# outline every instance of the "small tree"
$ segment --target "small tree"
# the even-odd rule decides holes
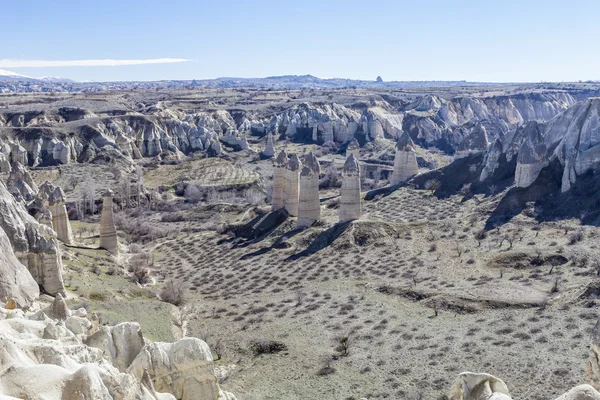
[[[342,356],[347,356],[349,353],[351,347],[352,347],[354,340],[354,335],[351,334],[353,333],[349,333],[346,335],[339,336],[335,338],[335,342],[337,343],[335,350],[339,352]]]
[[[424,188],[429,191],[430,191],[432,195],[436,190],[438,190],[441,184],[439,180],[435,179],[431,179],[433,180],[429,180],[424,184]]]
[[[160,293],[161,300],[167,302],[176,306],[180,306],[185,304],[186,300],[187,284],[181,281],[169,281],[163,288]]]
[[[476,239],[478,243],[478,247],[482,246],[481,245],[481,241],[485,239],[487,236],[487,232],[483,229],[478,231],[474,234],[475,241]]]

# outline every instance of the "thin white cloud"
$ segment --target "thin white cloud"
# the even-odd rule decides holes
[[[87,67],[118,66],[134,65],[153,64],[178,63],[187,62],[192,60],[177,58],[160,58],[158,59],[132,60],[96,59],[97,60],[64,60],[60,61],[52,60],[12,60],[8,59],[0,60],[0,68],[29,68],[52,67]]]

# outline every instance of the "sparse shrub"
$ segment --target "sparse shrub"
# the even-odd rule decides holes
[[[284,343],[271,340],[263,339],[253,340],[250,344],[250,348],[256,357],[263,354],[273,354],[282,352],[287,350],[287,346]]]
[[[184,282],[180,281],[169,281],[163,288],[160,293],[160,299],[176,306],[180,306],[186,303],[186,294],[188,287]]]
[[[339,352],[342,356],[347,356],[354,342],[354,337],[350,332],[349,334],[336,337],[334,340],[337,344],[335,350]]]

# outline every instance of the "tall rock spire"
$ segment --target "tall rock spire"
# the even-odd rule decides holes
[[[396,144],[396,152],[394,162],[394,169],[390,181],[391,185],[397,185],[406,181],[413,176],[417,175],[419,172],[416,156],[414,149],[414,144],[409,134],[403,131],[400,136]]]
[[[263,152],[263,156],[270,158],[274,156],[275,155],[275,151],[271,132],[270,131],[267,135],[267,137],[266,146]]]
[[[286,178],[286,166],[288,162],[288,157],[286,152],[283,149],[278,155],[275,161],[274,166],[273,178],[272,187],[272,211],[274,211],[285,207],[286,198],[285,194]]]
[[[360,160],[360,147],[359,142],[355,139],[357,138],[353,138],[348,144],[347,148],[346,149],[346,157],[350,157],[350,154],[354,154],[356,160]]]
[[[103,204],[100,227],[100,248],[104,248],[113,254],[118,254],[118,243],[116,230],[113,217],[113,198],[114,194],[112,190],[107,190],[103,198]]]
[[[61,188],[56,186],[48,199],[50,210],[52,217],[52,226],[57,235],[57,238],[61,241],[67,244],[72,244],[73,238],[71,226],[66,209],[66,198],[65,194]]]
[[[298,207],[298,218],[297,227],[306,227],[310,226],[315,222],[320,219],[319,181],[320,170],[320,166],[318,161],[311,151],[306,157],[300,176],[300,191]]]
[[[298,216],[299,194],[300,189],[299,184],[300,171],[302,167],[302,164],[296,154],[291,154],[286,165],[286,169],[285,174],[286,178],[285,189],[285,208],[289,215],[294,217]]]
[[[346,160],[342,172],[342,180],[341,195],[339,217],[339,222],[345,222],[353,220],[360,219],[361,215],[360,182],[360,167],[357,158],[351,153]]]

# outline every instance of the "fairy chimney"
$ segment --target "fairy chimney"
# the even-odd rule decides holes
[[[342,172],[342,181],[339,217],[339,222],[345,222],[353,220],[360,219],[361,213],[360,184],[360,169],[358,161],[354,154],[350,154],[346,160]]]
[[[286,166],[285,177],[285,208],[289,215],[294,217],[298,216],[299,192],[299,176],[302,165],[296,154],[292,154],[289,158]]]
[[[103,205],[101,217],[100,232],[100,248],[104,248],[113,254],[118,254],[118,246],[117,235],[113,217],[113,198],[114,194],[112,190],[107,190],[103,198]]]
[[[286,152],[283,149],[278,155],[275,161],[274,166],[273,178],[272,187],[272,211],[274,211],[285,207],[286,198],[285,194],[286,176],[286,166],[288,162],[288,157]]]
[[[55,187],[48,199],[49,206],[52,217],[52,227],[56,233],[59,240],[67,244],[72,244],[73,240],[73,236],[70,222],[68,216],[65,203],[66,201],[66,195],[60,187]]]
[[[320,170],[320,166],[318,161],[311,151],[306,158],[300,176],[300,188],[298,208],[298,216],[297,227],[306,227],[310,226],[315,222],[320,219],[319,181]]]
[[[403,131],[396,144],[396,151],[394,163],[394,167],[390,183],[394,186],[406,181],[413,176],[417,175],[419,171],[416,156],[414,149],[414,144],[409,134]]]

